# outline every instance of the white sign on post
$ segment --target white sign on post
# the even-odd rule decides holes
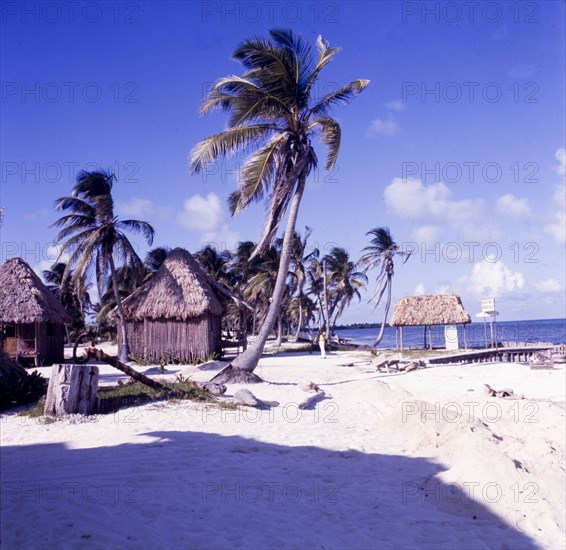
[[[495,311],[495,299],[484,299],[486,300],[482,300],[482,312],[486,313],[490,313]]]
[[[446,350],[457,350],[459,349],[457,325],[448,325],[444,327],[445,343]]]

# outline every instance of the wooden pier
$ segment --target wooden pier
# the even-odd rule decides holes
[[[546,344],[547,345],[538,345],[506,347],[468,351],[434,357],[427,360],[428,364],[469,363],[500,362],[528,362],[531,357],[541,353],[549,356],[553,354],[563,355],[566,354],[566,345],[563,344],[558,346]]]

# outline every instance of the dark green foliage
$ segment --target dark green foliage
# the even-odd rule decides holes
[[[0,412],[20,405],[27,404],[38,400],[46,393],[48,380],[35,371],[24,377],[19,377],[9,384],[5,381],[0,381]]]

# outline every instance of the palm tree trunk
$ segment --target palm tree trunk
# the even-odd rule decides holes
[[[299,314],[298,325],[296,333],[296,341],[300,340],[299,339],[302,326],[302,290],[303,289],[299,288],[299,294],[298,298],[299,306]]]
[[[375,341],[373,346],[376,347],[379,345],[383,337],[387,318],[390,306],[391,300],[391,289],[392,285],[391,276],[388,276],[387,281],[387,290],[388,288],[387,296],[387,300],[384,315],[381,326],[380,331]]]
[[[111,273],[112,284],[117,307],[119,322],[119,329],[121,332],[122,345],[118,351],[118,358],[120,362],[128,362],[129,350],[125,317],[122,303],[119,295],[119,291],[116,270],[112,255],[110,255],[108,259]]]
[[[286,283],[292,252],[291,247],[295,229],[296,221],[306,182],[306,174],[301,174],[290,207],[288,220],[284,236],[279,267],[276,281],[271,303],[263,325],[257,338],[247,350],[238,356],[232,364],[233,369],[251,372],[256,368],[263,351],[265,344],[279,313],[284,292],[286,287]]]
[[[323,262],[323,288],[325,307],[325,327],[327,338],[330,334],[330,324],[329,311],[328,298],[327,289],[326,266],[326,259]]]
[[[276,343],[275,341],[275,346],[280,347],[282,343],[282,335],[283,331],[282,320],[282,313],[280,310],[277,320],[278,325]]]

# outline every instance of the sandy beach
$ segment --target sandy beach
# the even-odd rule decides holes
[[[161,402],[123,409],[114,414],[86,417],[74,416],[52,423],[7,413],[1,416],[2,546],[6,548],[367,548],[564,548],[565,366],[549,371],[531,371],[527,365],[503,363],[426,368],[404,374],[374,372],[363,352],[334,352],[324,361],[318,355],[301,352],[264,356],[255,372],[267,382],[247,387],[260,399],[278,401],[280,406],[264,410],[245,408],[231,410],[189,402]],[[206,365],[168,368],[166,378],[180,373],[198,381],[209,380],[216,370]],[[313,380],[328,396],[311,410],[299,410],[297,405],[309,395],[300,387]],[[518,401],[489,398],[482,389],[485,382],[495,388],[508,387],[526,398]],[[114,384],[124,376],[110,367],[101,366],[101,384]],[[242,386],[230,385],[226,398]],[[157,372],[151,365],[138,370]]]

